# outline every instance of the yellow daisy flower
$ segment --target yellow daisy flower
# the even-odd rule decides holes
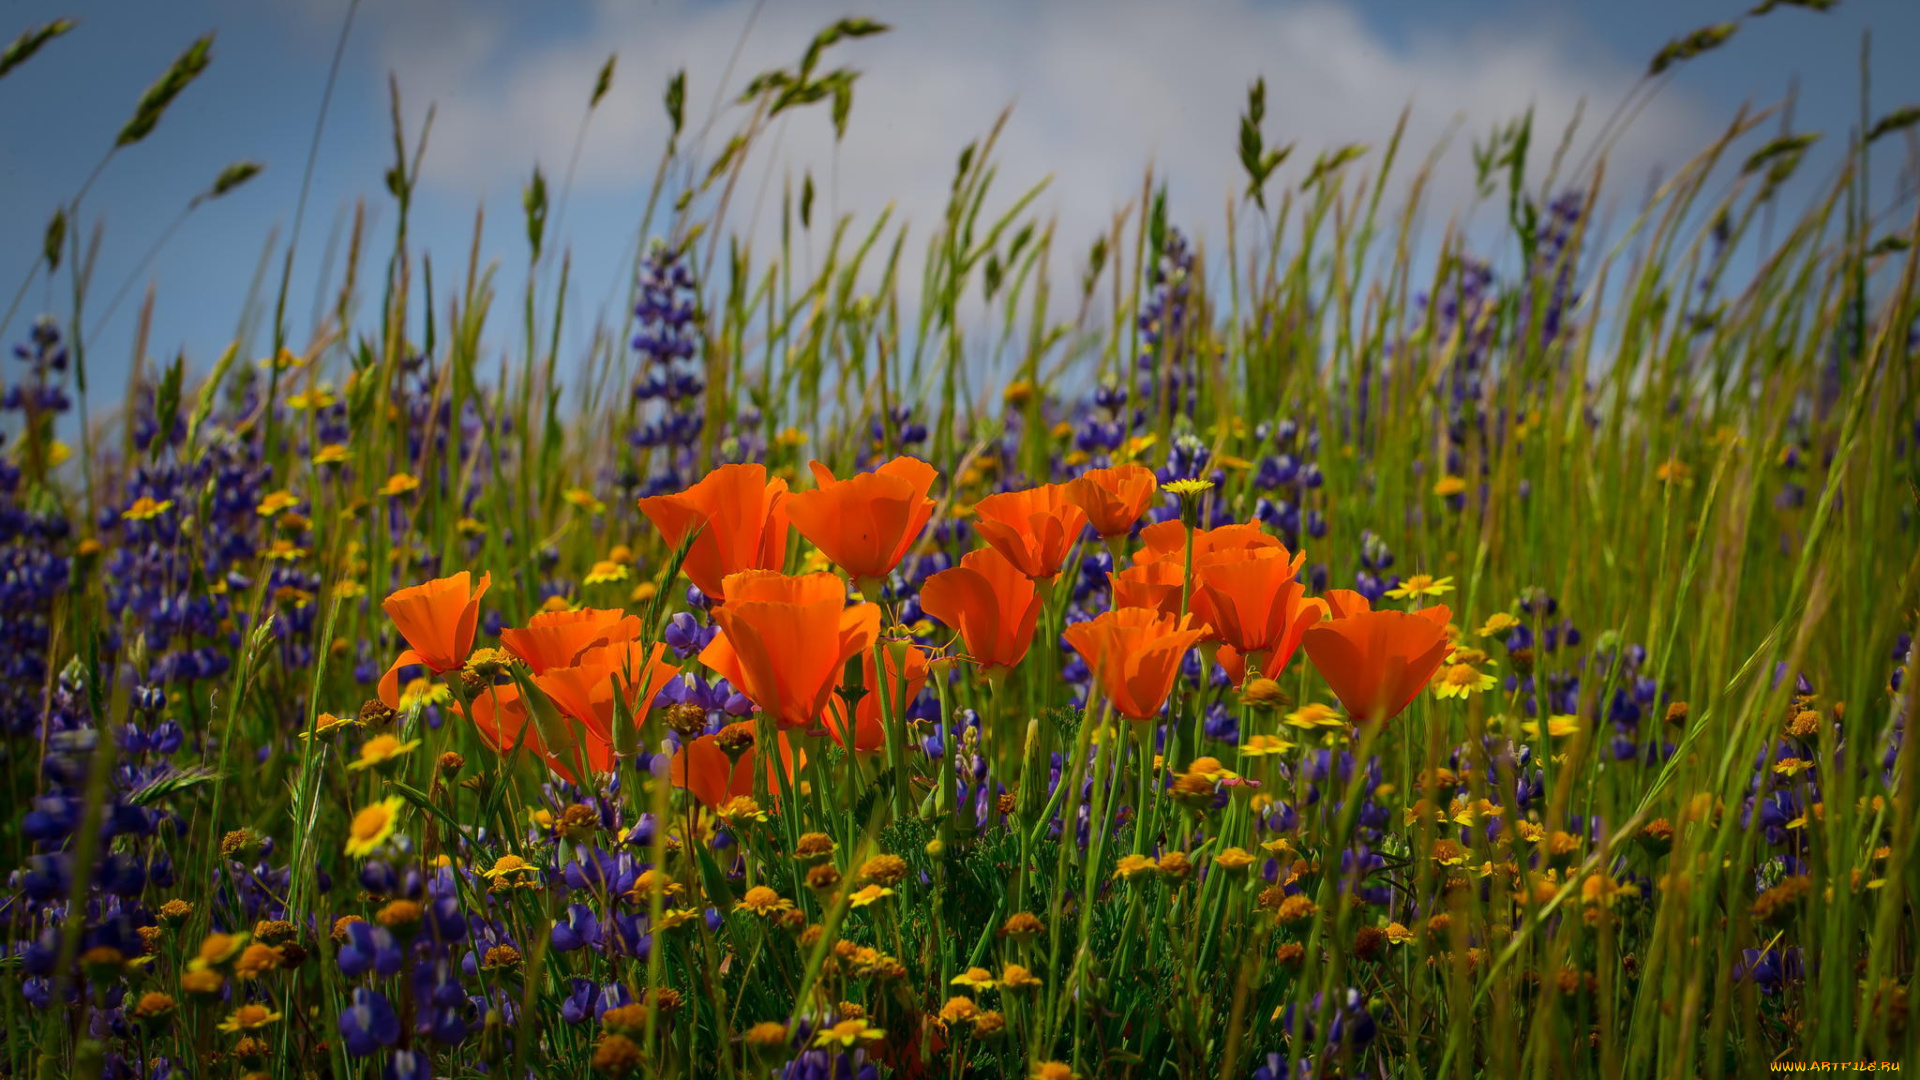
[[[1434,686],[1436,696],[1444,699],[1457,697],[1462,698],[1485,691],[1495,685],[1497,681],[1492,674],[1481,671],[1469,663],[1454,663],[1447,666],[1435,681]]]
[[[1288,725],[1303,729],[1328,728],[1339,728],[1347,726],[1345,718],[1333,707],[1322,703],[1308,703],[1283,718]]]
[[[1428,574],[1416,574],[1403,579],[1399,586],[1386,592],[1386,597],[1393,599],[1406,599],[1422,597],[1437,597],[1454,590],[1454,580],[1451,576],[1437,579]]]
[[[351,822],[345,852],[350,856],[366,856],[390,839],[396,828],[404,801],[401,797],[395,796],[370,805],[357,812]]]
[[[1249,757],[1260,757],[1285,753],[1294,748],[1295,744],[1276,735],[1258,734],[1248,738],[1239,748],[1242,755]]]
[[[337,443],[330,443],[322,446],[313,454],[312,461],[317,465],[331,465],[345,463],[349,457],[349,449],[345,444]]]
[[[584,578],[584,584],[592,585],[615,582],[625,580],[629,577],[628,567],[621,563],[608,560],[602,560],[595,563]]]
[[[402,741],[394,735],[382,734],[374,737],[362,745],[359,758],[348,765],[348,769],[356,771],[381,766],[405,756],[420,745],[420,740]]]
[[[894,895],[894,890],[885,886],[874,884],[870,884],[853,893],[849,899],[850,905],[856,908],[866,907],[878,902],[886,897]]]
[[[352,717],[341,717],[323,712],[316,718],[312,732],[314,736],[323,737],[341,732],[349,728],[361,726],[359,719]],[[309,733],[303,730],[298,736],[304,740],[309,737]]]
[[[387,497],[396,497],[417,490],[420,485],[419,480],[410,474],[403,472],[392,474],[379,489],[378,494]]]
[[[272,517],[297,505],[300,500],[289,491],[284,489],[267,494],[257,505],[256,513],[264,517]]]
[[[173,500],[156,500],[147,496],[140,496],[121,515],[124,520],[135,521],[150,520],[171,509],[174,505]]]

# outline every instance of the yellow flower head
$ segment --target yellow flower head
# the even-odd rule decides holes
[[[1294,743],[1275,735],[1259,734],[1250,737],[1240,745],[1240,754],[1249,757],[1259,757],[1282,754],[1294,748]]]
[[[538,878],[541,870],[518,855],[506,854],[498,857],[492,867],[482,872],[485,877],[492,879]]]
[[[330,713],[320,713],[315,721],[312,736],[323,737],[340,733],[348,729],[361,726],[360,721],[353,717],[340,717]],[[302,739],[307,739],[310,733],[303,731],[299,733]]]
[[[564,500],[575,508],[583,510],[591,514],[599,514],[605,511],[605,504],[590,491],[579,487],[567,489],[563,495]]]
[[[1285,722],[1291,726],[1303,729],[1328,728],[1341,728],[1346,726],[1346,719],[1333,707],[1322,703],[1309,703],[1286,715]]]
[[[1393,599],[1407,599],[1425,597],[1437,597],[1454,590],[1453,577],[1436,578],[1426,574],[1416,574],[1403,579],[1399,586],[1386,592],[1386,597]]]
[[[1200,495],[1214,487],[1211,481],[1196,479],[1179,479],[1163,485],[1163,490],[1184,500]]]
[[[1042,980],[1023,965],[1015,964],[1008,964],[1003,971],[999,981],[1001,986],[1006,990],[1017,991],[1036,988],[1042,985]]]
[[[420,745],[420,740],[403,741],[389,733],[374,736],[362,745],[359,758],[348,765],[348,769],[357,771],[381,766],[405,756]]]
[[[950,980],[950,985],[964,988],[976,992],[992,989],[996,984],[991,972],[984,968],[972,967]]]
[[[262,517],[272,517],[299,504],[299,499],[288,490],[278,490],[267,495],[257,504],[256,511]]]
[[[282,1019],[282,1013],[272,1011],[265,1006],[257,1004],[245,1004],[236,1009],[229,1017],[218,1025],[220,1031],[231,1033],[248,1032],[258,1030]]]
[[[857,908],[869,906],[880,901],[886,897],[894,895],[894,889],[878,884],[869,884],[854,892],[849,899],[851,906]]]
[[[1136,877],[1150,877],[1158,871],[1157,861],[1153,857],[1139,854],[1129,854],[1119,859],[1114,876],[1121,879],[1131,880]]]
[[[592,585],[622,581],[629,577],[629,568],[622,563],[609,560],[602,560],[595,562],[584,579],[585,584]]]
[[[1481,636],[1488,636],[1503,639],[1522,624],[1518,618],[1507,612],[1496,612],[1488,617],[1478,631]]]
[[[873,1028],[864,1017],[842,1021],[822,1030],[815,1035],[814,1042],[815,1047],[838,1046],[848,1050],[864,1042],[876,1041],[885,1037],[885,1031]],[[783,1037],[785,1029],[781,1026]]]
[[[367,806],[356,813],[349,826],[349,835],[345,850],[347,855],[358,857],[368,855],[387,841],[394,833],[404,801],[401,797],[395,796]]]
[[[420,485],[419,480],[410,474],[403,472],[398,472],[390,476],[380,488],[378,494],[387,497],[395,497],[406,494],[418,489]]]
[[[156,500],[147,496],[140,496],[121,515],[124,520],[133,521],[141,521],[150,520],[170,510],[174,505],[173,500]]]
[[[1453,663],[1444,668],[1434,682],[1435,695],[1443,699],[1456,697],[1463,698],[1482,692],[1494,686],[1497,681],[1493,675],[1481,671],[1469,663]]]
[[[1466,479],[1456,475],[1447,475],[1442,477],[1434,484],[1433,493],[1437,496],[1445,498],[1459,495],[1464,493],[1467,487]]]
[[[1579,720],[1577,716],[1563,714],[1549,717],[1547,724],[1547,734],[1556,738],[1572,735],[1579,730]],[[1533,738],[1538,738],[1540,734],[1540,723],[1536,720],[1529,720],[1521,723],[1520,727],[1524,733]]]
[[[765,917],[794,908],[792,902],[766,886],[756,886],[749,889],[736,905],[736,910],[746,911],[761,917]]]
[[[313,454],[312,460],[317,465],[334,465],[346,462],[349,457],[349,448],[343,443],[330,443],[322,446]]]

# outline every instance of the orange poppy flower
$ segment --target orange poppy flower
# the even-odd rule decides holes
[[[670,774],[673,785],[690,791],[701,804],[715,810],[733,798],[754,795],[753,771],[757,757],[757,747],[749,746],[735,762],[720,748],[721,732],[698,737],[683,745],[671,761]],[[796,764],[796,755],[784,732],[778,735],[780,760],[787,777],[792,777]],[[769,765],[767,774],[769,792],[777,800],[781,784]],[[749,731],[753,730],[753,721],[741,721],[723,728],[722,732],[743,727]],[[805,755],[798,756],[798,764],[805,764]]]
[[[938,474],[932,465],[904,455],[840,482],[829,468],[817,461],[810,463],[817,485],[813,490],[793,494],[786,504],[793,526],[856,582],[880,580],[890,575],[929,521],[936,503],[927,496]]]
[[[828,572],[793,576],[767,571],[745,571],[726,578],[727,603],[712,612],[720,631],[700,655],[701,662],[721,675],[783,727],[810,727],[820,719],[847,660],[872,646],[879,629],[880,609],[869,602],[847,606],[845,582]]]
[[[928,653],[922,646],[903,643],[881,643],[880,650],[887,655],[888,685],[888,711],[895,713],[895,723],[900,722],[899,707],[903,700],[910,706],[924,688],[931,670]],[[855,752],[866,753],[879,749],[884,743],[881,704],[882,688],[877,678],[874,651],[870,649],[863,654],[863,685],[866,691],[856,710],[854,733]],[[837,744],[846,747],[844,730],[846,707],[843,689],[836,689],[836,706],[826,721],[828,732]],[[902,659],[905,672],[904,698],[902,694]]]
[[[583,755],[588,768],[597,772],[611,772],[614,766],[614,754],[611,742],[583,729],[577,742],[556,749],[549,746],[536,725],[531,724],[531,715],[518,687],[512,684],[492,686],[474,699],[472,713],[476,731],[484,745],[497,754],[510,755],[518,748],[533,755],[552,771],[571,783],[579,784],[575,769]]]
[[[1108,575],[1112,594],[1112,606],[1116,609],[1134,607],[1155,609],[1170,617],[1179,617],[1185,578],[1182,562],[1177,560],[1161,560],[1153,563],[1139,563]]]
[[[499,635],[502,646],[525,663],[534,674],[572,665],[583,651],[595,645],[632,640],[640,634],[640,619],[619,609],[587,609],[540,613],[533,616],[525,628],[503,628]]]
[[[1120,466],[1091,470],[1064,485],[1066,498],[1083,510],[1095,532],[1104,540],[1127,534],[1146,509],[1159,486],[1153,471],[1139,464],[1125,464]]]
[[[1193,535],[1193,556],[1196,566],[1204,556],[1224,551],[1262,548],[1284,548],[1279,539],[1265,532],[1258,522],[1248,522],[1196,530]],[[1184,566],[1186,554],[1186,527],[1180,520],[1169,520],[1148,526],[1141,531],[1142,548],[1133,557],[1134,565],[1142,565],[1170,559]]]
[[[1226,674],[1231,685],[1238,687],[1244,685],[1246,678],[1246,658],[1231,646],[1223,644],[1217,649],[1214,659]]]
[[[476,588],[468,571],[396,591],[381,605],[410,647],[402,651],[382,677],[378,687],[379,698],[390,708],[398,708],[398,674],[401,667],[421,663],[438,675],[461,667],[466,662],[477,625],[480,601],[490,585],[490,574],[483,574]]]
[[[785,479],[767,479],[765,467],[756,463],[722,465],[682,493],[639,499],[638,506],[675,550],[699,529],[682,565],[683,572],[704,594],[716,601],[724,600],[724,581],[728,575],[745,570],[782,568],[786,556],[788,521],[786,510],[787,486]]]
[[[923,612],[960,633],[971,659],[984,669],[1012,668],[1024,658],[1031,644],[1042,602],[1032,581],[1004,556],[989,546],[963,555],[960,565],[930,576],[922,585],[918,598]]]
[[[1206,626],[1193,627],[1191,615],[1177,619],[1150,608],[1122,608],[1067,627],[1063,636],[1084,659],[1117,711],[1131,719],[1150,719],[1159,713],[1171,692],[1185,654],[1208,633]]]
[[[1334,609],[1348,613],[1307,629],[1301,639],[1311,661],[1356,722],[1384,722],[1398,715],[1426,686],[1450,650],[1446,627],[1451,611],[1443,605],[1416,612],[1358,610],[1351,605],[1357,594],[1347,594]]]
[[[662,659],[666,646],[662,643],[653,644],[650,652],[637,642],[627,641],[616,644],[603,644],[586,649],[572,666],[550,669],[533,677],[533,682],[563,714],[582,724],[593,737],[611,742],[616,711],[615,688],[617,684],[626,706],[637,720],[642,719],[657,695],[679,671],[679,667]]]
[[[1032,580],[1050,580],[1056,577],[1087,522],[1086,512],[1066,498],[1064,485],[1050,484],[1026,490],[991,495],[975,504],[977,534]]]
[[[1215,635],[1247,660],[1257,663],[1262,674],[1270,677],[1285,669],[1306,629],[1325,618],[1329,606],[1322,600],[1306,598],[1304,585],[1294,579],[1304,556],[1289,559],[1284,547],[1216,551],[1195,566],[1195,606],[1214,628]]]
[[[1353,590],[1339,589],[1330,589],[1325,593],[1323,598],[1329,607],[1330,617],[1336,619],[1345,618],[1355,614],[1370,612],[1373,608],[1366,596]]]

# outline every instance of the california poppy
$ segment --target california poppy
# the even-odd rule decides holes
[[[1185,580],[1184,568],[1179,561],[1163,560],[1158,562],[1138,564],[1108,575],[1114,609],[1132,607],[1153,608],[1171,617],[1179,617]]]
[[[1055,578],[1086,525],[1087,513],[1066,498],[1064,485],[1050,484],[1021,491],[1000,493],[986,497],[975,504],[977,534],[1030,579],[1049,580]]]
[[[1369,612],[1373,609],[1371,603],[1365,595],[1352,590],[1340,589],[1330,589],[1325,593],[1323,598],[1329,607],[1330,617],[1336,619],[1346,618],[1354,614]]]
[[[1298,647],[1302,633],[1325,617],[1329,607],[1324,601],[1305,597],[1305,586],[1294,579],[1303,557],[1289,559],[1284,548],[1255,548],[1215,552],[1195,564],[1195,597],[1203,602],[1197,606],[1212,626],[1217,638],[1257,665],[1263,675],[1272,676],[1283,670]]]
[[[1446,630],[1450,609],[1441,605],[1415,612],[1359,610],[1351,601],[1359,595],[1347,593],[1331,606],[1346,613],[1307,629],[1301,639],[1309,658],[1356,722],[1384,722],[1398,715],[1426,686],[1451,649]]]
[[[1160,711],[1169,696],[1186,653],[1208,634],[1206,626],[1194,627],[1191,615],[1176,619],[1157,610],[1144,608],[1122,608],[1067,627],[1063,636],[1084,659],[1117,711],[1130,719],[1150,719]]]
[[[525,663],[536,676],[550,669],[572,665],[581,652],[594,645],[631,640],[640,635],[640,619],[621,610],[585,608],[577,610],[538,613],[530,618],[526,627],[501,629],[499,636],[502,646]]]
[[[734,798],[753,795],[757,747],[750,742],[735,762],[721,747],[727,735],[737,736],[736,728],[751,733],[754,729],[753,721],[741,721],[723,728],[721,732],[701,736],[684,744],[670,762],[671,783],[691,792],[700,803],[715,810]],[[796,764],[794,751],[783,732],[778,735],[780,759],[785,773],[791,778]],[[769,765],[768,784],[770,792],[777,797],[781,784]]]
[[[637,505],[675,549],[698,531],[681,566],[684,573],[709,599],[724,600],[724,578],[741,570],[778,569],[785,564],[788,528],[786,480],[777,478],[768,481],[765,466],[757,464],[724,464],[681,493],[639,499]]]
[[[680,669],[662,658],[667,646],[656,642],[648,653],[638,642],[627,641],[588,648],[571,666],[550,669],[533,677],[533,682],[563,714],[575,720],[601,741],[612,741],[616,710],[615,685],[636,722],[643,717],[658,694]]]
[[[810,463],[817,486],[812,490],[792,494],[786,504],[793,526],[833,562],[857,582],[870,582],[888,577],[926,526],[936,504],[927,496],[938,474],[932,465],[904,455],[844,480],[836,480],[830,468],[817,461]]]
[[[877,649],[887,656],[888,681],[884,688],[877,678],[874,650],[870,649],[863,654],[862,684],[865,690],[855,711],[854,724],[854,749],[862,754],[873,751],[884,745],[881,698],[884,692],[887,697],[887,708],[896,724],[905,722],[900,715],[901,703],[911,704],[924,689],[930,670],[928,654],[923,647],[905,642],[884,642]],[[825,721],[828,732],[837,744],[846,747],[844,727],[846,723],[845,688],[836,689],[835,712]]]
[[[1202,557],[1217,552],[1242,549],[1283,547],[1278,538],[1266,533],[1257,522],[1230,524],[1211,529],[1196,529],[1193,534],[1193,558],[1197,564]],[[1133,555],[1134,565],[1142,565],[1171,559],[1185,566],[1187,537],[1185,524],[1176,519],[1150,525],[1142,530],[1140,536],[1144,546]]]
[[[968,552],[957,566],[930,576],[922,585],[918,600],[923,611],[960,634],[971,659],[983,669],[1010,668],[1021,662],[1030,646],[1042,602],[1032,581],[1002,554],[990,547]]]
[[[468,571],[396,591],[381,605],[410,647],[402,651],[382,677],[378,687],[379,698],[391,709],[399,706],[399,670],[407,665],[423,664],[437,675],[463,667],[469,654],[477,625],[480,600],[490,585],[490,574],[483,574],[476,588]]]
[[[783,727],[810,727],[821,717],[847,660],[872,646],[879,629],[880,609],[869,602],[847,606],[845,582],[830,573],[791,576],[768,571],[745,571],[726,578],[727,603],[713,612],[720,631],[700,655],[701,662],[720,674]]]
[[[590,730],[580,729],[578,741],[557,748],[549,746],[537,726],[531,723],[531,714],[516,685],[504,684],[491,687],[476,696],[472,704],[472,717],[476,731],[484,745],[497,754],[510,755],[518,748],[533,755],[551,770],[571,783],[579,783],[576,768],[583,756],[587,767],[597,772],[611,772],[615,763],[611,741],[594,736]]]
[[[1127,534],[1144,512],[1158,487],[1154,472],[1142,465],[1130,464],[1091,470],[1064,485],[1066,498],[1082,509],[1095,532],[1105,540]]]

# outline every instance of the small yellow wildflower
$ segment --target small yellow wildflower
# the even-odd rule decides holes
[[[1676,458],[1670,458],[1656,467],[1655,474],[1657,480],[1664,484],[1687,483],[1691,478],[1691,468]]]
[[[1211,481],[1196,479],[1179,479],[1163,485],[1163,490],[1183,499],[1194,497],[1212,489],[1214,485]]]
[[[1285,722],[1291,726],[1303,729],[1328,728],[1338,728],[1347,726],[1345,719],[1334,707],[1321,703],[1309,703],[1286,715]]]
[[[482,871],[483,876],[492,879],[523,877],[538,877],[541,870],[518,855],[506,854],[498,857],[491,868]]]
[[[585,584],[592,585],[622,581],[630,577],[627,565],[609,560],[601,560],[594,563],[584,579]]]
[[[1005,990],[1018,991],[1036,988],[1042,985],[1042,980],[1023,965],[1009,963],[1003,970],[999,983]]]
[[[563,497],[566,502],[574,507],[596,515],[604,512],[606,508],[604,503],[586,489],[577,487],[568,489],[563,493]]]
[[[1240,754],[1249,757],[1261,757],[1286,753],[1294,748],[1295,744],[1277,735],[1258,734],[1250,737],[1240,745]]]
[[[875,1041],[885,1038],[885,1031],[873,1028],[864,1017],[842,1021],[822,1030],[815,1035],[814,1042],[815,1047],[836,1046],[852,1048],[864,1041]]]
[[[1477,631],[1479,635],[1503,639],[1514,630],[1522,625],[1521,620],[1507,612],[1496,612],[1488,617],[1481,627]]]
[[[642,604],[650,602],[658,594],[658,587],[654,582],[644,581],[636,585],[629,593],[629,602],[635,604]]]
[[[272,517],[297,505],[300,500],[289,491],[284,489],[267,494],[257,505],[256,513],[264,517]]]
[[[1158,863],[1153,857],[1139,854],[1129,854],[1119,859],[1114,876],[1121,879],[1130,880],[1138,876],[1151,876],[1158,871]]]
[[[401,797],[395,796],[370,805],[357,812],[351,822],[345,851],[347,855],[359,857],[369,854],[387,841],[394,833],[404,801]]]
[[[1442,477],[1434,484],[1433,493],[1437,496],[1443,498],[1457,496],[1463,494],[1468,486],[1465,479],[1456,475],[1447,475]]]
[[[1495,685],[1497,681],[1492,674],[1481,671],[1469,663],[1455,663],[1449,665],[1434,682],[1435,696],[1442,698],[1465,698],[1484,691]]]
[[[402,741],[391,734],[382,734],[374,737],[362,745],[359,758],[348,765],[348,769],[357,771],[384,765],[406,755],[420,745],[420,740]]]
[[[1403,925],[1397,922],[1390,922],[1384,931],[1389,944],[1402,945],[1413,942],[1416,938],[1413,932]]]
[[[970,967],[966,971],[950,980],[950,985],[966,988],[973,991],[980,991],[992,989],[996,984],[991,972],[984,968],[978,967]]]
[[[869,906],[880,901],[886,897],[894,895],[894,890],[888,887],[876,884],[869,884],[853,893],[849,899],[851,906],[857,908]]]
[[[418,489],[420,485],[419,480],[410,474],[402,471],[389,476],[377,493],[386,497],[395,497],[406,494]]]
[[[1580,729],[1578,716],[1562,714],[1549,717],[1546,730],[1549,735],[1556,738],[1572,735]],[[1536,720],[1529,720],[1521,723],[1520,727],[1524,733],[1533,738],[1538,738],[1540,734],[1540,723]]]
[[[1406,599],[1422,597],[1437,597],[1454,590],[1454,579],[1450,576],[1437,579],[1428,574],[1416,574],[1403,579],[1399,586],[1386,592],[1386,597],[1393,599]]]
[[[323,712],[316,718],[311,735],[322,737],[341,732],[349,728],[361,726],[359,720],[354,717],[341,717]],[[305,739],[309,737],[309,732],[303,731],[299,733],[300,738]]]
[[[313,454],[312,461],[317,465],[334,465],[346,462],[349,457],[349,448],[343,443],[330,443],[322,446]]]
[[[135,521],[150,520],[170,510],[174,505],[173,500],[156,500],[147,496],[140,496],[121,515],[124,520]]]
[[[282,1019],[283,1014],[272,1011],[265,1006],[256,1004],[247,1004],[239,1007],[225,1020],[218,1025],[220,1031],[231,1033],[258,1030]]]
[[[793,903],[767,886],[756,886],[749,889],[736,905],[736,910],[743,910],[762,917],[793,909]]]

